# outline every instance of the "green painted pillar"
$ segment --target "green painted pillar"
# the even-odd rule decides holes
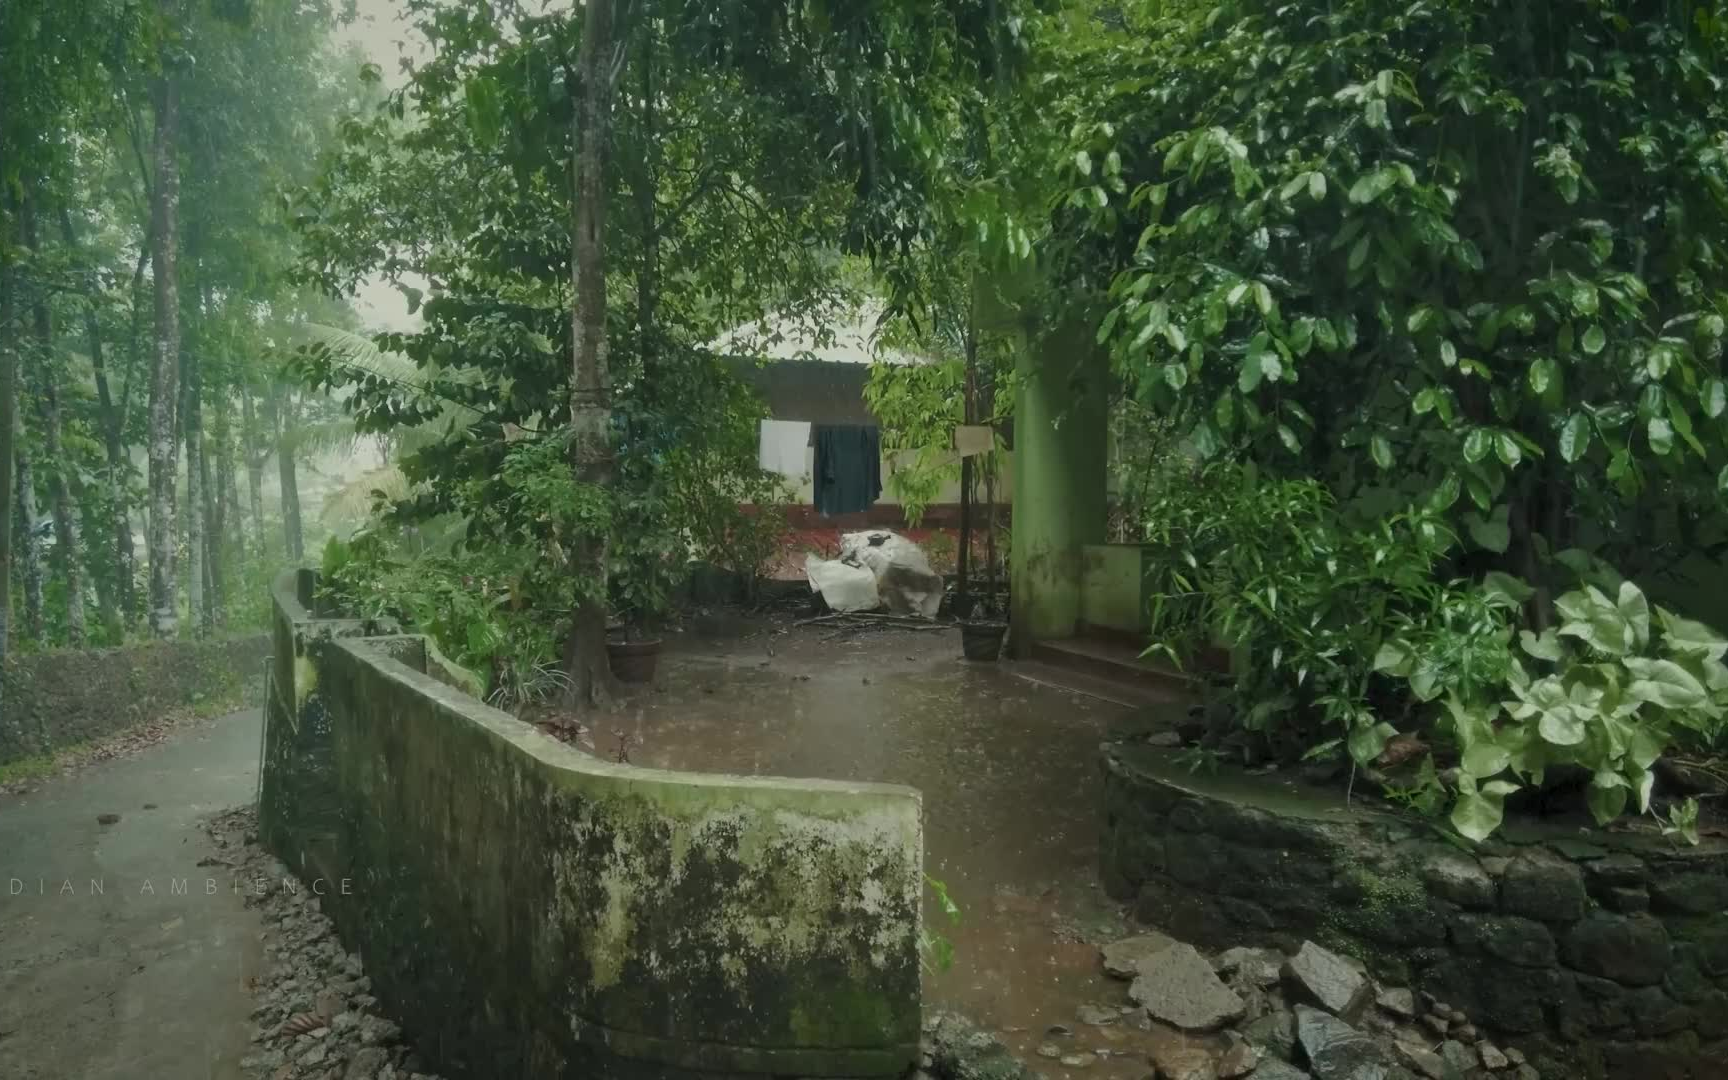
[[[1016,364],[1021,383],[1015,410],[1013,498],[1011,533],[1011,623],[1015,654],[1024,656],[1032,641],[1073,636],[1080,616],[1082,546],[1104,542],[1106,528],[1108,360],[1094,340],[1093,322],[1077,317],[1047,335],[1026,342]]]

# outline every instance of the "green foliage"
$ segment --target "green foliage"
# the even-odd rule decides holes
[[[1606,824],[1635,803],[1639,813],[1648,812],[1655,781],[1652,765],[1670,746],[1696,740],[1714,741],[1722,732],[1728,699],[1728,640],[1647,600],[1637,586],[1624,582],[1613,599],[1591,584],[1555,601],[1564,622],[1537,635],[1525,629],[1519,639],[1532,670],[1516,659],[1507,668],[1504,688],[1509,701],[1456,691],[1447,697],[1447,729],[1461,752],[1460,786],[1451,821],[1463,835],[1482,840],[1499,825],[1502,799],[1526,784],[1541,786],[1546,773],[1559,766],[1578,766],[1590,772],[1589,806],[1598,823]],[[1413,652],[1394,642],[1379,669],[1409,676],[1414,667],[1403,659]]]
[[[946,972],[952,967],[954,956],[954,947],[951,940],[938,931],[932,931],[927,926],[921,928],[919,945],[921,961],[927,970],[935,973]],[[925,873],[924,878],[926,886],[934,897],[940,911],[951,926],[959,925],[962,915],[961,908],[952,900],[945,883]]]

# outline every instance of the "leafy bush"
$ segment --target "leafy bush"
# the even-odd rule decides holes
[[[1655,779],[1652,766],[1669,747],[1688,739],[1713,741],[1722,734],[1728,698],[1728,641],[1700,624],[1650,604],[1635,584],[1624,582],[1613,599],[1592,584],[1561,596],[1555,604],[1564,622],[1541,633],[1521,630],[1519,644],[1535,671],[1514,657],[1506,667],[1503,702],[1453,691],[1446,700],[1449,733],[1460,750],[1459,794],[1450,818],[1460,833],[1480,841],[1500,825],[1503,799],[1524,784],[1542,785],[1546,773],[1561,765],[1579,766],[1590,772],[1589,806],[1597,821],[1604,824],[1623,813],[1634,797],[1640,813],[1648,812]],[[1376,669],[1410,677],[1423,663],[1421,652],[1404,641],[1391,641],[1382,649]],[[1428,689],[1411,679],[1419,697]]]

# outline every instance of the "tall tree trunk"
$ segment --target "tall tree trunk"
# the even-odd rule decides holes
[[[17,336],[9,330],[0,334],[0,722],[5,716],[7,658],[10,650],[13,489],[16,411]],[[9,194],[0,205],[0,327],[9,328],[14,325],[15,303],[15,278],[10,237],[12,215]],[[4,111],[4,102],[0,100],[0,117]]]
[[[213,396],[215,414],[212,439],[207,449],[215,455],[215,479],[210,526],[209,553],[211,600],[217,624],[223,623],[227,594],[227,555],[231,552],[239,553],[239,545],[230,545],[229,527],[233,510],[232,494],[234,487],[231,436],[229,420],[230,404],[228,388],[221,385]]]
[[[248,491],[254,538],[259,557],[263,558],[269,549],[264,523],[262,491],[266,441],[259,429],[253,398],[249,390],[242,387],[241,397],[243,410],[244,452],[248,483]]]
[[[35,491],[33,463],[24,439],[23,410],[17,409],[16,493],[20,575],[24,591],[24,632],[28,639],[41,644],[45,636],[40,520]]]
[[[175,534],[174,510],[177,448],[175,417],[180,346],[179,308],[176,259],[179,187],[177,140],[179,103],[177,82],[167,57],[156,87],[156,124],[153,150],[155,181],[152,197],[152,265],[155,299],[155,334],[151,368],[148,450],[149,515],[148,550],[150,569],[150,628],[157,637],[171,637],[177,630],[177,592],[173,562]],[[175,10],[174,0],[160,0],[164,16],[172,20]]]
[[[84,308],[84,328],[93,369],[98,400],[98,412],[106,459],[106,482],[111,524],[112,565],[107,575],[97,575],[101,619],[115,641],[123,634],[124,621],[132,606],[131,594],[133,547],[124,479],[127,467],[124,443],[124,411],[114,400],[109,381],[93,289],[90,301]],[[77,239],[69,209],[63,204],[60,209],[62,237],[68,252],[77,252]],[[141,253],[135,278],[141,273],[144,254]],[[104,586],[103,577],[112,577]],[[87,520],[85,533],[90,534]]]
[[[304,559],[303,536],[297,478],[297,471],[291,438],[295,423],[292,399],[282,400],[277,410],[279,421],[277,452],[286,553],[290,562],[299,563]]]
[[[573,359],[571,408],[573,466],[579,483],[609,488],[612,474],[610,391],[606,318],[605,171],[613,90],[612,0],[592,0],[584,6],[585,20],[578,60],[581,101],[573,116],[572,325]],[[577,710],[599,705],[612,695],[613,680],[605,647],[608,538],[602,534],[577,537],[575,574],[580,582],[564,657],[567,680],[566,705]]]
[[[212,626],[207,597],[207,553],[205,549],[205,471],[202,448],[200,365],[199,349],[195,348],[183,353],[183,401],[181,423],[185,449],[186,484],[185,503],[187,566],[188,613],[196,636],[207,636]]]
[[[82,564],[77,524],[74,518],[68,478],[69,467],[62,448],[58,377],[54,369],[53,323],[45,293],[38,291],[31,307],[37,352],[38,406],[43,427],[44,461],[56,547],[55,561],[59,564],[66,589],[66,645],[82,647],[87,639],[84,612]],[[26,243],[34,253],[40,251],[37,223],[39,197],[33,194],[26,196],[24,226]]]

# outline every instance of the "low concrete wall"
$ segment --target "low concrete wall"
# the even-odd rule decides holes
[[[309,615],[309,575],[282,578],[276,588],[276,649],[261,816],[265,842],[304,877],[326,881],[327,910],[420,1050],[448,1075],[462,1077],[895,1076],[915,1060],[919,1035],[920,797],[914,790],[878,785],[727,777],[652,771],[581,754],[460,691],[423,638],[365,636],[362,624]]]
[[[1138,918],[1207,947],[1293,943],[1307,937],[1355,955],[1386,981],[1430,992],[1496,1033],[1496,1042],[1524,1050],[1546,1077],[1700,1080],[1728,1075],[1728,843],[1676,847],[1651,837],[1509,823],[1503,833],[1472,851],[1449,843],[1417,821],[1389,814],[1346,810],[1337,797],[1270,776],[1194,776],[1172,760],[1172,752],[1145,746],[1112,746],[1105,751],[1105,824],[1102,853],[1106,889],[1117,898],[1135,901]]]
[[[166,641],[109,649],[51,651],[10,656],[5,663],[5,703],[0,719],[0,765],[116,733],[175,709],[205,705],[213,701],[238,702],[246,685],[254,684],[268,651],[269,639],[263,635],[215,641]]]

